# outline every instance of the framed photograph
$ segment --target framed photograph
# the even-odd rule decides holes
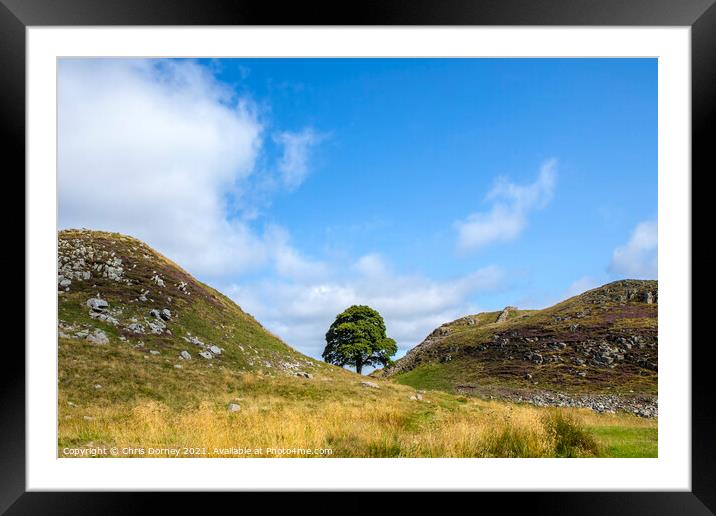
[[[74,0],[56,2],[3,0],[0,12],[4,69],[1,80],[6,151],[26,173],[25,353],[5,373],[1,509],[13,514],[124,513],[150,492],[457,491],[510,498],[540,513],[712,514],[716,507],[712,403],[709,398],[710,348],[692,337],[692,170],[713,170],[714,84],[716,80],[716,8],[711,1],[642,3],[545,1],[538,6],[521,2],[382,3],[347,16],[331,6],[294,6],[281,11],[257,4],[126,2],[113,6]]]

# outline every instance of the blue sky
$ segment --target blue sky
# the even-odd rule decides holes
[[[309,355],[320,356],[325,331],[336,314],[352,303],[370,304],[382,312],[403,353],[436,326],[462,315],[512,305],[531,308],[547,306],[577,292],[623,277],[656,278],[657,154],[657,60],[647,59],[224,59],[192,61],[63,60],[59,76],[59,183],[61,227],[82,226],[126,232],[143,239],[227,294],[290,344]],[[106,195],[96,190],[98,177],[113,186]]]

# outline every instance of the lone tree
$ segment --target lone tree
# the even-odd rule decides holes
[[[343,367],[347,365],[355,366],[357,374],[361,374],[363,366],[367,366],[379,364],[385,367],[392,363],[391,358],[397,351],[397,346],[394,340],[386,336],[386,327],[383,319],[377,311],[365,305],[353,305],[338,315],[326,334],[327,345],[322,355],[326,362]]]

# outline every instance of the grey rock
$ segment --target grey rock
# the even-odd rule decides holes
[[[149,328],[152,333],[156,334],[160,334],[165,330],[166,326],[164,323],[159,320],[156,321],[147,323]]]
[[[236,412],[240,411],[241,408],[239,404],[235,403],[230,403],[228,406],[228,410],[231,412]]]
[[[156,350],[150,350],[150,354],[153,355],[159,355],[161,354],[160,351]]]
[[[95,330],[95,332],[91,334],[87,335],[86,340],[94,344],[104,345],[109,343],[109,339],[103,331],[99,330]]]
[[[142,324],[134,322],[134,323],[129,324],[126,328],[134,333],[136,333],[143,334],[145,331],[144,327]]]
[[[221,350],[218,346],[214,345],[212,345],[209,347],[209,351],[215,355],[219,355],[223,352]]]
[[[500,323],[506,321],[511,311],[517,310],[517,308],[513,306],[506,306],[502,311],[495,322]]]
[[[203,341],[202,341],[198,338],[194,336],[183,336],[182,338],[186,341],[193,344],[202,347],[206,346],[205,345]]]
[[[214,356],[211,352],[207,351],[202,351],[198,354],[202,357],[206,359],[213,359],[214,357]]]
[[[528,352],[525,356],[526,359],[536,364],[542,364],[544,360],[543,356],[541,354],[534,352]]]
[[[376,383],[368,381],[361,381],[360,384],[361,386],[370,388],[379,389],[379,385]]]
[[[119,324],[119,320],[115,317],[107,313],[103,312],[97,312],[90,309],[89,316],[94,319],[95,319],[115,325],[115,326]]]
[[[184,350],[180,352],[180,357],[185,360],[190,360],[191,358],[191,356],[188,351]]]
[[[89,308],[93,310],[98,312],[107,310],[109,306],[108,302],[100,298],[89,298],[86,303]]]
[[[162,309],[160,313],[160,316],[163,320],[168,321],[171,319],[171,314],[170,310],[166,309]]]

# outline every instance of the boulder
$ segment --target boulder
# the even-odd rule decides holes
[[[166,309],[163,309],[159,314],[159,315],[163,320],[168,321],[171,319],[171,314],[170,310]]]
[[[240,411],[241,408],[239,404],[235,403],[230,403],[228,406],[228,410],[231,412],[236,412]]]
[[[213,359],[214,355],[211,352],[207,351],[202,351],[198,354],[202,357],[206,359]]]
[[[145,332],[144,327],[140,323],[134,322],[130,324],[127,327],[128,330],[134,333],[138,333],[142,334]]]
[[[376,383],[368,381],[361,381],[360,384],[361,386],[371,388],[378,389],[379,387],[380,386]]]
[[[164,323],[158,320],[158,321],[153,322],[149,322],[147,323],[152,333],[156,334],[160,334],[164,331],[166,327]]]
[[[97,312],[90,309],[89,315],[91,318],[100,320],[101,321],[109,323],[115,326],[119,324],[119,320],[108,313],[102,312]]]
[[[191,356],[188,351],[184,350],[180,352],[180,358],[184,359],[185,360],[190,360],[191,358]]]
[[[209,351],[215,355],[219,355],[223,352],[221,350],[218,346],[214,345],[212,345],[209,347]]]
[[[107,310],[109,306],[108,302],[100,298],[89,298],[86,303],[91,310],[99,312]]]
[[[95,330],[95,332],[87,335],[86,340],[94,344],[104,345],[109,343],[109,339],[103,331],[99,330]]]
[[[193,344],[202,347],[206,346],[205,345],[203,341],[202,341],[198,338],[194,336],[183,336],[182,338],[186,341]]]

